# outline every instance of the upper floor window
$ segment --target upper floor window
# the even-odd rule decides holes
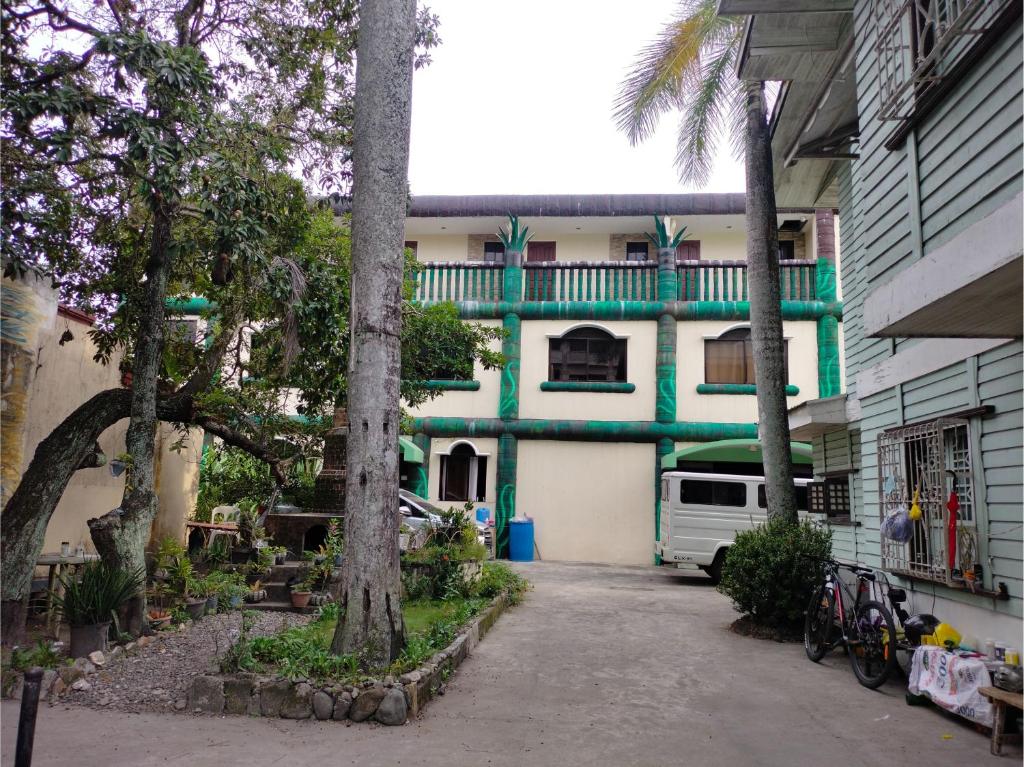
[[[649,243],[645,242],[626,242],[626,261],[647,261],[649,258]]]
[[[795,242],[792,240],[780,240],[778,243],[778,255],[780,260],[791,260],[795,258]]]
[[[411,250],[414,258],[417,256],[418,250],[418,241],[405,241],[404,246],[406,249]]]
[[[705,383],[726,384],[755,384],[755,374],[750,327],[731,329],[715,339],[706,339],[704,343],[705,357]],[[784,346],[784,355],[785,381],[788,385],[788,340]]]
[[[549,381],[595,381],[626,382],[626,340],[617,338],[598,328],[585,327],[572,330],[560,337],[549,339]]]
[[[499,242],[485,242],[484,246],[483,261],[493,263],[503,263],[505,252],[504,245]]]

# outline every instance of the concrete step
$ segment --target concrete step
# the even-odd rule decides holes
[[[249,603],[244,606],[244,609],[273,612],[291,612],[311,615],[316,613],[317,607],[309,606],[299,609],[293,607],[290,601],[272,601],[268,599],[258,603]]]

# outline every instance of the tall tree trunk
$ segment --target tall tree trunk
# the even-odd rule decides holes
[[[130,421],[126,435],[126,451],[132,457],[120,508],[88,522],[93,543],[105,562],[132,571],[145,567],[145,547],[159,506],[155,486],[155,439],[157,423],[157,383],[163,351],[166,288],[171,268],[171,221],[168,211],[158,203],[154,208],[153,229],[146,268],[145,313],[140,322],[134,350]],[[137,635],[143,628],[145,603],[144,592],[140,592],[127,608],[127,631]]]
[[[797,515],[785,389],[786,377],[778,256],[778,237],[770,136],[767,124],[763,82],[745,83],[746,90],[745,154],[746,158],[746,219],[751,331],[759,418],[759,433],[764,464],[768,517],[797,521]]]
[[[399,459],[398,455],[401,297],[415,24],[415,0],[368,0],[361,4],[357,49],[353,166],[351,347],[348,384],[349,438],[345,527],[346,549],[340,600],[342,612],[333,642],[334,653],[357,653],[364,668],[383,667],[396,658],[404,645],[404,627],[401,610],[398,529]]]

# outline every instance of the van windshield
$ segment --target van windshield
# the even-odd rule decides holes
[[[794,489],[795,491],[797,506],[798,511],[808,511],[808,491],[806,485],[795,485]],[[767,509],[765,484],[758,484],[758,507],[762,509]]]
[[[746,506],[746,487],[745,483],[714,480],[693,480],[685,479],[680,482],[680,501],[687,504],[737,507],[741,508]]]

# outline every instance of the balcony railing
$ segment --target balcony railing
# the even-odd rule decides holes
[[[747,272],[747,263],[743,261],[677,261],[677,299],[681,301],[749,301]],[[816,279],[815,262],[806,260],[792,260],[780,260],[780,291],[782,300],[814,300],[816,296],[815,283]]]
[[[524,301],[656,301],[657,264],[653,262],[599,261],[568,261],[564,262],[533,262],[524,264]]]
[[[446,301],[500,301],[503,296],[503,265],[489,262],[424,262],[422,270],[417,273],[415,299],[423,302]]]
[[[657,262],[593,261],[565,261],[561,262],[531,262],[524,264],[523,300],[527,301],[582,302],[611,301],[657,301]],[[481,262],[426,262],[417,274],[415,299],[423,302],[446,301],[499,301],[503,299],[503,265]],[[677,261],[677,301],[749,301],[747,266],[745,261]],[[782,260],[780,264],[780,289],[782,301],[810,301],[816,298],[816,263],[808,260]]]

